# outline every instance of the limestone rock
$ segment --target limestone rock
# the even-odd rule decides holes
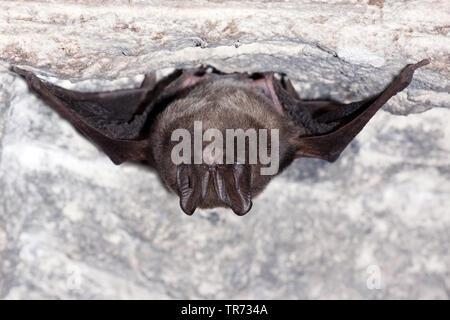
[[[63,1],[0,1],[0,298],[389,298],[449,298],[450,234],[450,178],[449,15],[445,1],[252,1]],[[208,63],[226,71],[272,70],[287,73],[303,99],[328,98],[352,102],[380,91],[406,64],[431,57],[431,65],[418,71],[409,88],[391,100],[334,164],[312,159],[300,159],[280,176],[255,201],[251,213],[239,218],[227,210],[198,210],[191,218],[181,213],[177,198],[166,191],[154,172],[134,164],[116,166],[46,105],[28,91],[25,82],[8,71],[10,64],[26,66],[59,85],[86,91],[104,90],[136,86],[146,71]],[[381,289],[372,285],[379,275]]]

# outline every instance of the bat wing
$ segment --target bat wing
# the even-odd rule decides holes
[[[90,93],[73,91],[62,88],[40,79],[33,73],[13,66],[13,71],[25,78],[30,88],[35,92],[87,137],[106,153],[115,164],[119,164],[125,161],[149,161],[151,144],[148,140],[147,124],[151,121],[154,116],[153,112],[158,103],[169,98],[182,90],[191,74],[184,74],[178,70],[157,83],[155,73],[147,74],[140,88],[103,92],[96,92]]]
[[[335,161],[346,147],[362,129],[380,108],[392,97],[407,87],[412,80],[413,74],[415,70],[425,65],[429,64],[429,60],[423,60],[415,64],[407,65],[385,90],[374,97],[361,101],[348,104],[342,104],[332,101],[301,101],[289,81],[285,82],[277,80],[273,82],[275,91],[284,109],[286,115],[292,118],[295,123],[305,128],[308,134],[297,139],[296,144],[297,149],[296,153],[296,157],[307,157],[324,159],[331,162]]]

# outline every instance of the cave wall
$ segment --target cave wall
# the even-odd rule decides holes
[[[449,14],[444,1],[215,1],[61,1],[0,1],[0,298],[369,298],[449,298],[450,178]],[[179,209],[178,198],[166,192],[155,172],[133,164],[116,166],[52,110],[29,91],[24,81],[8,71],[11,65],[22,66],[59,85],[83,91],[107,90],[137,86],[146,72],[209,63],[224,71],[275,71],[287,73],[302,99],[328,98],[353,102],[382,90],[405,65],[429,57],[433,63],[417,71],[410,86],[392,99],[370,122],[334,164],[312,159],[298,159],[256,199],[251,213],[239,218],[227,210],[199,210],[190,218]],[[367,285],[374,269],[380,271],[381,289],[374,289]]]

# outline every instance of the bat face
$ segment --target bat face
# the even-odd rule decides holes
[[[192,215],[196,208],[230,207],[237,215],[245,215],[251,208],[253,198],[258,195],[271,180],[298,157],[312,157],[333,162],[379,109],[394,95],[408,86],[415,70],[429,63],[427,59],[418,63],[406,66],[399,75],[384,91],[364,100],[347,104],[324,100],[302,101],[289,80],[283,74],[277,79],[273,72],[253,73],[224,73],[212,67],[204,66],[192,69],[178,70],[157,82],[155,73],[147,74],[140,88],[105,92],[84,93],[67,90],[41,80],[31,72],[15,67],[11,69],[25,78],[30,87],[34,91],[101,149],[116,165],[126,161],[143,161],[156,169],[165,183],[180,199],[180,205],[185,214]]]

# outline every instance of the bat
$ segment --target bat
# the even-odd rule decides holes
[[[303,157],[316,158],[334,162],[348,145],[382,106],[393,96],[407,87],[412,80],[414,71],[430,62],[426,59],[414,64],[409,64],[400,73],[382,92],[361,101],[346,104],[327,100],[302,100],[286,75],[272,72],[240,73],[225,73],[211,66],[203,65],[195,68],[178,69],[158,81],[155,72],[147,73],[139,88],[102,92],[80,92],[68,90],[43,80],[31,72],[14,66],[12,70],[25,79],[31,89],[95,144],[117,165],[126,161],[141,162],[155,169],[169,189],[179,196],[181,209],[190,216],[198,208],[229,207],[238,215],[245,215],[252,208],[252,199],[262,192],[272,178],[279,174],[297,158]],[[260,144],[259,149],[251,147],[255,137]],[[223,147],[223,136],[226,136],[226,148]],[[245,134],[242,139],[236,132]],[[268,142],[268,131],[271,138]]]

